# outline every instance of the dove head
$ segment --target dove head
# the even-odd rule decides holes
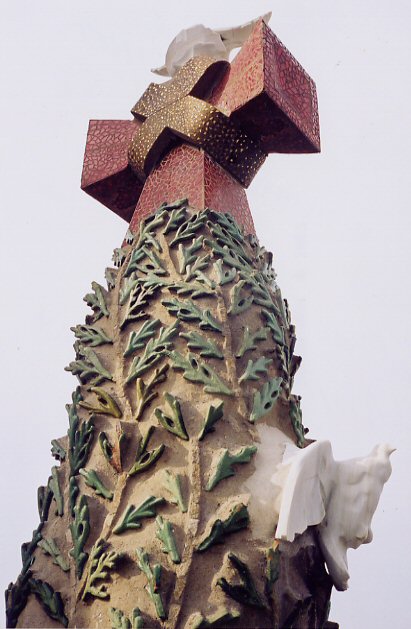
[[[174,76],[179,69],[188,61],[192,58],[198,56],[207,56],[219,60],[227,60],[229,53],[219,33],[200,24],[181,31],[173,40],[169,46],[166,54],[165,65],[160,68],[152,70],[155,73],[164,76]]]

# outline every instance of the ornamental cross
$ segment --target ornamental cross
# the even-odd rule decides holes
[[[217,211],[230,211],[249,233],[255,232],[244,189],[248,186],[269,153],[311,153],[320,151],[319,124],[316,91],[314,82],[266,24],[263,18],[255,23],[249,36],[232,62],[201,56],[193,57],[169,80],[159,84],[152,83],[132,110],[133,120],[90,120],[81,183],[81,188],[131,224],[130,231],[135,231],[140,220],[164,202],[171,202],[178,198],[187,198],[192,206],[201,209],[210,206]]]

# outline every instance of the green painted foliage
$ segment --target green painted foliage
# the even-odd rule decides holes
[[[224,403],[220,402],[215,408],[212,404],[209,408],[203,426],[198,437],[199,441],[203,440],[207,434],[215,431],[214,424],[218,421],[223,418]]]
[[[284,334],[284,330],[279,324],[276,317],[273,313],[269,311],[264,309],[262,310],[262,314],[266,321],[268,326],[271,331],[274,342],[284,346],[285,343]]]
[[[246,564],[235,555],[229,552],[228,557],[235,570],[236,570],[241,581],[241,585],[231,585],[224,577],[217,580],[217,583],[225,593],[236,601],[247,606],[257,608],[263,609],[266,607],[263,600],[256,587],[250,571]]]
[[[189,349],[200,350],[198,354],[202,357],[207,357],[219,359],[223,359],[224,355],[215,342],[210,339],[203,337],[197,331],[192,331],[187,333],[182,333],[179,335],[187,340],[187,345]]]
[[[225,520],[217,519],[213,522],[210,533],[204,538],[197,548],[197,552],[203,552],[209,549],[212,545],[224,543],[225,539],[227,535],[243,529],[247,527],[249,523],[249,516],[247,507],[244,504],[240,503],[233,507],[229,515]]]
[[[207,365],[200,362],[193,354],[189,353],[186,358],[176,351],[174,351],[169,354],[173,362],[173,368],[179,370],[183,370],[183,377],[192,382],[204,384],[204,390],[208,393],[212,393],[228,395],[233,395],[233,393],[219,377],[213,369]]]
[[[222,453],[215,465],[214,470],[207,484],[206,489],[208,491],[212,490],[220,481],[228,477],[235,475],[235,472],[232,466],[236,464],[246,463],[250,462],[252,456],[257,450],[257,446],[245,446],[235,453],[230,453],[227,449],[223,449]]]
[[[173,564],[179,564],[181,561],[180,555],[178,551],[174,534],[173,529],[171,523],[160,516],[157,516],[156,520],[157,528],[156,536],[163,543],[162,550],[164,553],[168,554]]]
[[[148,339],[152,338],[155,334],[155,331],[161,323],[159,319],[156,319],[144,322],[142,326],[136,331],[132,331],[130,334],[128,344],[124,354],[125,358],[126,357],[134,353],[138,349],[140,349],[146,345]]]
[[[83,401],[78,402],[80,406],[86,409],[91,413],[96,414],[105,414],[117,418],[122,418],[122,412],[119,406],[113,397],[103,388],[95,386],[89,388],[89,391],[96,394],[98,404],[95,404]]]
[[[56,542],[52,537],[48,539],[44,538],[38,542],[38,546],[42,549],[44,553],[52,558],[54,564],[58,566],[65,572],[69,572],[69,564],[67,560],[63,556]]]
[[[106,296],[107,294],[105,290],[101,285],[96,282],[92,282],[92,286],[93,292],[86,295],[83,299],[87,304],[93,311],[94,313],[90,320],[94,323],[99,319],[104,316],[109,316],[109,311],[106,305]]]
[[[90,531],[89,514],[89,510],[86,497],[82,495],[78,503],[74,508],[74,521],[69,525],[73,543],[73,547],[69,553],[74,559],[76,568],[76,573],[78,578],[81,578],[88,555],[84,550]]]
[[[230,296],[231,302],[228,311],[229,314],[233,315],[237,315],[247,310],[252,304],[254,299],[252,295],[241,296],[242,291],[245,285],[245,281],[242,280],[235,284],[230,291]]]
[[[146,407],[148,407],[152,400],[156,398],[159,394],[154,389],[161,383],[165,381],[169,367],[169,365],[165,364],[154,372],[150,379],[145,382],[141,378],[137,378],[136,383],[136,406],[135,419],[136,421],[140,420]]]
[[[171,342],[178,332],[179,322],[177,321],[170,326],[161,328],[157,338],[151,338],[146,345],[144,352],[141,356],[133,358],[126,381],[128,384],[144,373],[159,361],[163,357],[167,355],[171,346]]]
[[[106,335],[104,331],[97,327],[92,325],[85,325],[79,325],[70,328],[74,333],[76,338],[84,345],[88,345],[91,347],[96,347],[108,343],[112,343],[112,340]]]
[[[253,404],[252,410],[249,421],[253,423],[257,421],[271,411],[279,396],[281,391],[281,387],[282,379],[278,377],[275,377],[264,384],[261,390],[254,393]]]
[[[255,361],[249,360],[246,368],[244,372],[239,379],[239,383],[246,380],[251,380],[256,381],[260,379],[259,374],[268,374],[267,366],[272,363],[272,359],[266,359],[263,355]]]
[[[137,507],[130,505],[126,510],[120,523],[113,531],[114,534],[120,535],[126,531],[141,528],[141,520],[145,518],[153,518],[157,516],[156,507],[164,503],[165,502],[164,498],[157,498],[154,496],[150,496]]]
[[[157,461],[163,453],[165,448],[165,444],[162,444],[153,450],[149,451],[147,449],[150,440],[155,430],[155,426],[150,426],[145,436],[140,439],[137,449],[135,462],[128,473],[128,476],[134,476],[134,475],[145,471],[157,462]]]
[[[72,476],[78,474],[80,468],[84,466],[88,458],[94,431],[94,426],[93,419],[86,421],[80,422],[77,412],[77,406],[82,399],[80,388],[78,387],[72,396],[73,403],[65,406],[69,416],[69,427],[68,431],[69,443],[69,455],[70,471]]]
[[[113,499],[113,492],[105,487],[105,486],[98,475],[94,470],[89,470],[82,468],[79,471],[88,486],[95,490],[96,494],[110,501]]]
[[[85,347],[80,344],[77,347],[77,360],[71,362],[64,370],[69,371],[74,375],[77,375],[82,384],[89,382],[94,385],[98,385],[105,380],[113,381],[112,375],[105,369],[96,353],[89,347]]]
[[[217,332],[222,333],[222,324],[211,313],[208,309],[203,309],[197,306],[192,302],[190,300],[180,301],[175,298],[163,301],[162,303],[172,315],[178,317],[181,321],[198,322],[201,329],[214,331]]]
[[[97,581],[102,581],[106,580],[110,572],[115,566],[121,555],[114,551],[107,551],[107,542],[103,539],[99,539],[91,549],[89,561],[87,567],[86,578],[82,594],[82,600],[84,600],[89,596],[102,599],[108,599],[109,595],[106,584],[102,583],[97,584]]]
[[[172,503],[178,505],[179,509],[183,513],[187,512],[187,507],[183,497],[181,486],[181,478],[179,474],[174,475],[173,473],[168,470],[164,470],[164,487],[169,491],[172,496],[168,501]]]
[[[207,216],[207,211],[204,211],[193,214],[179,226],[173,239],[170,243],[170,248],[184,241],[191,239],[196,235],[197,231],[203,227],[205,223]]]
[[[58,440],[54,439],[51,442],[51,453],[54,458],[59,461],[64,461],[66,457],[66,451],[63,447]]]
[[[152,567],[150,566],[148,554],[141,548],[136,548],[137,564],[142,572],[146,575],[147,581],[146,589],[151,599],[154,604],[157,616],[162,620],[166,619],[167,615],[164,606],[161,593],[161,574],[162,570],[160,564],[156,564]]]
[[[40,580],[32,578],[30,581],[30,590],[40,602],[43,608],[50,618],[59,622],[66,628],[68,625],[68,620],[64,612],[64,605],[60,593],[55,591],[49,584]]]
[[[56,505],[56,513],[61,517],[64,513],[64,501],[59,482],[58,470],[56,466],[53,466],[51,471],[53,475],[49,479],[49,487],[53,495]]]
[[[230,267],[225,269],[224,264],[222,259],[218,259],[214,264],[215,269],[217,277],[217,283],[221,286],[231,282],[234,280],[237,274],[237,269]]]
[[[302,421],[302,413],[300,405],[300,399],[296,396],[292,396],[290,400],[289,412],[293,429],[295,434],[297,438],[297,444],[300,448],[304,447],[305,443],[305,430]]]
[[[170,433],[184,440],[188,440],[189,438],[185,426],[180,404],[177,398],[168,393],[164,394],[165,399],[172,412],[172,416],[166,414],[159,408],[155,409],[155,415],[162,426]]]
[[[236,355],[237,358],[241,358],[246,352],[257,349],[257,342],[262,341],[267,339],[268,332],[268,328],[263,328],[259,329],[252,333],[247,325],[244,330],[243,338],[239,349]]]
[[[217,627],[225,627],[228,622],[238,619],[240,617],[240,613],[235,610],[229,611],[225,608],[220,608],[213,614],[207,617],[203,617],[202,613],[198,612],[190,617],[188,625],[190,629],[209,629]]]

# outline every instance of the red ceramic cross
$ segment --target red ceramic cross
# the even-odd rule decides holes
[[[133,233],[142,218],[150,214],[164,202],[172,202],[180,198],[187,198],[192,206],[198,209],[209,207],[217,211],[230,212],[248,233],[254,233],[254,226],[244,187],[201,149],[183,142],[166,154],[143,183],[133,173],[128,163],[128,149],[132,138],[141,123],[135,120],[114,120],[110,121],[92,120],[89,125],[81,185],[82,189],[130,223],[130,228]],[[308,153],[320,151],[319,125],[315,83],[264,22],[260,20],[208,100],[252,137],[265,153]]]

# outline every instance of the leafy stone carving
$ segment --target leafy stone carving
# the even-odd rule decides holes
[[[105,487],[105,486],[98,475],[94,470],[89,470],[82,468],[79,471],[83,477],[87,485],[94,489],[96,494],[106,499],[111,501],[113,498],[113,492]]]
[[[157,616],[162,620],[166,619],[167,615],[164,606],[161,594],[161,564],[156,564],[151,568],[148,554],[141,548],[136,548],[137,564],[142,572],[146,575],[147,581],[146,589],[154,604]]]
[[[235,464],[244,463],[248,463],[253,455],[257,450],[257,446],[245,446],[235,453],[230,453],[227,449],[223,449],[222,453],[219,457],[216,463],[212,463],[213,472],[207,484],[206,489],[208,491],[212,490],[220,481],[235,474],[235,472],[232,466]]]
[[[200,350],[199,355],[202,357],[207,357],[221,359],[225,358],[223,354],[217,345],[214,341],[208,338],[203,337],[197,331],[192,331],[187,333],[182,333],[179,335],[187,340],[187,345],[189,349]]]
[[[246,564],[242,561],[233,553],[229,553],[228,558],[237,572],[241,581],[241,585],[230,585],[224,577],[218,579],[217,583],[226,594],[238,602],[251,607],[261,608],[265,608],[264,602],[255,585],[249,569]]]
[[[156,498],[155,496],[151,496],[137,507],[130,505],[125,512],[120,524],[112,531],[118,535],[128,530],[141,528],[141,520],[145,518],[152,518],[157,516],[155,506],[165,503],[164,498]]]
[[[165,444],[162,444],[153,450],[148,452],[147,448],[150,440],[155,430],[155,426],[150,426],[144,438],[140,439],[137,449],[135,462],[128,473],[129,477],[147,470],[150,467],[155,464],[162,454],[165,448]]]
[[[170,326],[161,328],[157,338],[150,339],[147,344],[144,352],[141,356],[134,358],[129,370],[126,382],[129,383],[131,382],[144,373],[159,361],[163,356],[167,355],[170,348],[172,339],[176,336],[180,323],[176,322]]]
[[[173,368],[179,370],[183,370],[183,374],[184,378],[192,382],[203,384],[205,392],[228,395],[233,395],[233,393],[219,377],[212,368],[198,361],[196,357],[190,353],[185,358],[175,350],[169,354],[173,362]]]
[[[267,366],[272,363],[272,359],[266,359],[263,355],[255,361],[249,360],[246,368],[244,372],[239,379],[239,383],[245,380],[253,380],[255,381],[260,379],[259,374],[267,374]]]
[[[155,334],[156,329],[160,324],[159,318],[154,320],[147,321],[136,331],[132,331],[130,335],[127,347],[124,353],[125,358],[126,357],[134,353],[138,349],[140,349],[146,345],[147,339],[152,338]]]
[[[96,347],[105,344],[112,343],[112,341],[106,334],[103,330],[92,325],[85,325],[79,325],[70,328],[74,333],[76,338],[82,343],[91,347]]]
[[[174,299],[162,301],[162,303],[170,313],[183,321],[194,322],[198,322],[201,329],[210,330],[217,332],[222,333],[222,325],[211,313],[208,309],[202,309],[189,300],[183,302],[173,298]]]
[[[181,483],[181,478],[179,474],[175,475],[168,470],[165,470],[164,475],[164,487],[170,492],[172,496],[168,501],[172,503],[178,505],[179,509],[183,513],[187,512],[187,507],[182,494]]]
[[[168,554],[172,562],[178,565],[181,561],[180,555],[177,548],[176,541],[174,535],[173,528],[170,522],[158,515],[156,519],[157,529],[156,536],[163,544],[162,549],[164,553]]]
[[[52,447],[51,449],[51,453],[53,457],[57,460],[62,462],[65,460],[66,456],[66,451],[63,447],[58,440],[54,439],[51,442]]]
[[[247,325],[244,329],[244,333],[241,345],[236,355],[237,358],[241,358],[246,352],[257,349],[256,343],[267,339],[268,328],[261,328],[252,333]]]
[[[58,470],[56,466],[53,466],[51,471],[53,475],[49,479],[49,487],[53,495],[57,507],[56,512],[60,517],[64,515],[64,501],[60,486],[58,474]]]
[[[278,377],[275,377],[264,384],[261,391],[255,391],[252,410],[250,418],[250,422],[253,423],[260,419],[269,412],[270,412],[276,402],[279,395],[280,394],[282,379]]]
[[[159,394],[153,389],[167,378],[167,372],[169,368],[169,364],[165,364],[154,372],[150,379],[145,383],[141,378],[137,378],[136,383],[136,410],[135,417],[136,421],[140,420],[144,411],[144,410]]]
[[[108,462],[118,474],[122,472],[122,464],[121,449],[125,436],[119,424],[116,424],[116,441],[113,443],[110,442],[105,432],[103,431],[99,433],[98,441],[104,456]]]
[[[254,299],[252,295],[242,296],[241,295],[243,289],[245,284],[245,280],[242,280],[233,286],[230,292],[231,303],[229,308],[228,313],[232,315],[236,315],[241,313],[247,310],[252,304]]]
[[[112,375],[105,369],[97,355],[91,348],[78,345],[77,351],[78,357],[76,361],[72,361],[64,370],[69,371],[74,375],[77,375],[81,383],[85,383],[90,381],[92,385],[97,385],[106,380],[112,381],[113,379]]]
[[[95,393],[98,403],[97,405],[84,401],[80,401],[79,405],[94,414],[106,414],[118,418],[122,418],[122,412],[119,406],[115,400],[106,390],[101,387],[94,386],[89,389],[90,391]]]
[[[91,596],[102,599],[108,599],[109,595],[106,584],[101,584],[96,585],[96,582],[104,580],[108,577],[109,571],[113,569],[117,561],[120,559],[121,555],[114,551],[107,551],[107,542],[103,539],[99,539],[91,549],[89,561],[87,567],[86,578],[81,599],[85,600],[87,596]]]
[[[59,566],[64,572],[68,572],[70,568],[67,560],[63,556],[56,542],[52,537],[48,539],[44,538],[38,542],[38,546],[42,549],[45,554],[51,556],[54,564]]]
[[[300,400],[298,396],[291,396],[289,410],[292,426],[295,434],[297,438],[297,444],[300,448],[304,447],[305,441],[305,430],[302,421],[302,412],[300,406]]]
[[[65,405],[69,416],[69,427],[68,431],[69,443],[69,459],[71,475],[77,475],[80,468],[84,466],[88,458],[89,453],[94,430],[93,418],[87,421],[80,422],[77,412],[77,406],[82,399],[80,388],[77,388],[72,397],[73,401],[71,405]]]
[[[106,292],[102,286],[96,282],[92,282],[92,286],[93,292],[86,295],[83,300],[85,301],[90,308],[94,311],[94,315],[90,318],[93,323],[99,319],[104,316],[108,316],[109,312],[106,303]]]
[[[206,435],[207,434],[215,431],[214,424],[222,418],[223,416],[224,403],[220,402],[216,407],[210,404],[204,424],[198,437],[199,441],[203,440]]]
[[[240,503],[233,507],[229,515],[225,520],[217,519],[213,522],[210,533],[204,538],[197,548],[197,552],[203,552],[210,548],[213,544],[220,543],[224,543],[224,539],[228,534],[236,532],[248,526],[249,522],[249,516],[247,507],[244,504]]]
[[[69,553],[74,559],[76,568],[76,573],[78,578],[81,578],[88,555],[84,550],[90,531],[89,514],[89,510],[86,497],[82,495],[78,504],[74,508],[74,520],[70,525],[70,529],[73,542],[73,547]]]
[[[165,393],[165,399],[172,411],[172,417],[165,414],[162,410],[158,408],[155,410],[155,414],[160,424],[169,432],[184,440],[188,440],[189,438],[185,426],[180,404],[176,398],[169,393]]]
[[[64,612],[64,605],[60,593],[55,591],[49,584],[38,579],[30,578],[30,590],[38,599],[49,617],[61,623],[64,627],[68,627],[68,620]]]

